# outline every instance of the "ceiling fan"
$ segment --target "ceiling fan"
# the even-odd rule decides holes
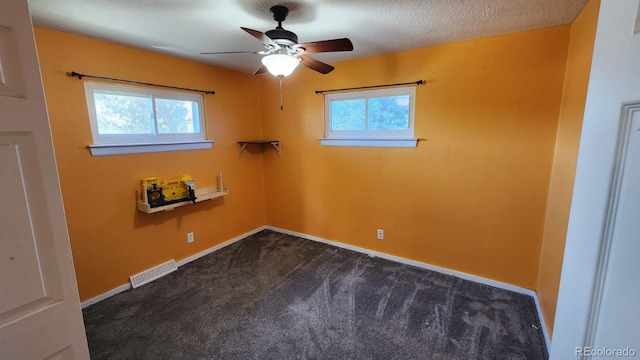
[[[273,18],[278,24],[276,28],[265,33],[244,27],[240,28],[262,42],[266,50],[261,51],[237,51],[215,52],[205,52],[200,54],[217,54],[250,53],[264,55],[262,59],[262,66],[255,71],[254,76],[268,71],[275,76],[282,78],[291,74],[299,64],[325,75],[335,69],[333,66],[308,56],[308,54],[353,50],[353,44],[348,38],[344,38],[304,43],[298,43],[298,38],[296,34],[283,28],[282,23],[286,18],[289,12],[288,8],[280,5],[270,7],[270,12]]]

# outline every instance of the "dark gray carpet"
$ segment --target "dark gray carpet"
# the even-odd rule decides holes
[[[548,359],[534,300],[528,296],[393,262],[270,231],[263,231],[186,265],[175,272],[137,289],[124,292],[85,309],[84,318],[92,359],[431,359]]]

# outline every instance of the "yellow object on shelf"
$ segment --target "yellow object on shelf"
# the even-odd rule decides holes
[[[175,179],[166,180],[160,183],[164,197],[165,204],[176,201],[194,200],[190,194],[190,190],[195,191],[195,182],[189,174],[185,174]]]
[[[185,174],[177,178],[160,182],[157,177],[144,177],[141,183],[142,187],[142,200],[152,208],[171,204],[175,203],[188,201],[195,202],[196,198],[195,191],[195,181],[189,174]]]
[[[142,179],[143,188],[144,186],[146,189],[150,189],[152,188],[154,184],[159,184],[159,179],[156,177],[147,177]]]

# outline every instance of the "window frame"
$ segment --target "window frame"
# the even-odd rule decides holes
[[[206,128],[204,98],[202,94],[162,90],[136,86],[86,81],[84,85],[87,105],[92,136],[93,144],[88,146],[94,156],[168,151],[202,149],[211,148],[213,141],[206,139]],[[94,94],[95,91],[111,92],[117,95],[129,96],[138,94],[151,98],[153,109],[153,134],[100,134],[99,132]],[[192,133],[185,133],[163,134],[158,132],[158,124],[155,99],[159,99],[191,101],[198,104],[197,125],[200,131]]]
[[[416,90],[414,85],[409,87],[397,87],[393,88],[334,93],[325,95],[325,137],[320,139],[322,145],[329,146],[360,146],[383,147],[415,147],[418,140],[414,138],[415,130],[415,104]],[[332,130],[332,103],[335,101],[346,100],[365,100],[365,126],[368,126],[368,100],[374,98],[390,97],[391,96],[409,96],[409,123],[407,129],[391,130],[377,130],[373,129],[357,130]]]

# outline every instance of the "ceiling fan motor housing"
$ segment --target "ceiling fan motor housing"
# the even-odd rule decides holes
[[[277,42],[279,42],[276,40],[287,40],[296,44],[298,43],[298,38],[296,34],[290,31],[280,28],[275,28],[277,29],[270,30],[265,33],[268,37]]]

